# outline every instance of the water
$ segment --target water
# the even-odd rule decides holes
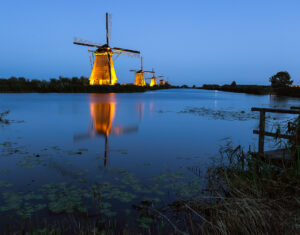
[[[235,145],[257,148],[257,137],[251,133],[258,125],[258,114],[250,112],[251,107],[262,107],[285,108],[299,104],[300,99],[281,97],[252,95],[201,90],[183,89],[174,89],[142,93],[122,94],[0,94],[0,111],[11,110],[8,119],[14,120],[10,125],[1,125],[0,140],[1,145],[0,160],[0,188],[2,195],[0,211],[1,215],[12,215],[3,221],[14,221],[19,216],[25,219],[38,214],[48,218],[73,213],[100,212],[101,216],[106,218],[130,213],[131,205],[147,199],[156,203],[165,203],[176,198],[176,193],[183,192],[189,197],[199,193],[196,187],[199,178],[192,169],[205,169],[211,158],[217,155],[220,145],[230,138]],[[90,207],[95,199],[95,193],[98,189],[103,204],[97,209]],[[290,116],[275,114],[272,118],[280,121]],[[273,148],[272,144],[268,143],[265,148]]]

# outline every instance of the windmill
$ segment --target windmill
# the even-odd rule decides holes
[[[102,44],[92,42],[85,40],[74,38],[74,44],[84,46],[98,48],[95,50],[89,50],[89,53],[92,53],[94,59],[93,62],[90,56],[90,60],[92,67],[92,72],[89,80],[91,85],[115,85],[117,82],[117,78],[114,67],[113,63],[121,54],[125,54],[131,56],[139,56],[140,52],[139,51],[126,49],[115,47],[110,47],[111,33],[111,15],[106,12],[106,44],[102,45]],[[117,55],[113,60],[112,55]]]
[[[160,81],[159,79],[159,86],[164,86],[165,84],[165,80],[161,79]]]
[[[136,70],[132,69],[129,71],[134,72],[135,72],[136,75],[134,85],[141,86],[145,86],[146,84],[144,77],[144,74],[150,74],[154,72],[150,71],[144,71],[143,68],[143,58],[141,55],[141,68],[140,70]]]
[[[158,79],[163,77],[165,77],[161,75],[159,76],[155,76],[155,73],[153,68],[152,71],[153,76],[149,78],[145,78],[147,79],[151,79],[150,86],[151,87],[158,85],[156,79]]]
[[[108,158],[108,144],[110,135],[121,135],[134,132],[137,132],[138,128],[137,126],[133,126],[121,127],[117,125],[113,125],[113,122],[115,114],[116,105],[115,98],[115,94],[112,93],[105,96],[100,97],[96,95],[91,95],[90,102],[90,113],[92,120],[91,124],[88,129],[87,133],[83,134],[78,134],[74,136],[74,141],[77,141],[97,137],[105,137],[104,158],[104,166],[108,165],[107,164]]]

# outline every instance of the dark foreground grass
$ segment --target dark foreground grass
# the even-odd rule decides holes
[[[231,160],[231,162],[225,161],[223,165],[219,165],[213,168],[210,168],[208,173],[209,181],[208,189],[211,195],[206,198],[191,200],[186,202],[188,210],[186,210],[187,215],[199,216],[200,223],[195,224],[193,220],[189,221],[191,234],[296,234],[300,232],[300,219],[299,215],[300,203],[300,178],[295,167],[283,168],[277,167],[258,158],[250,152],[245,153],[241,148],[227,150],[226,160]]]

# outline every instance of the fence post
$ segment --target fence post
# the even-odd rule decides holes
[[[298,117],[298,120],[296,120],[296,144],[295,148],[296,147],[295,151],[296,151],[295,155],[297,164],[297,175],[299,175],[300,171],[300,114]]]
[[[264,153],[264,140],[265,124],[265,111],[260,110],[262,111],[260,111],[260,115],[259,132],[259,155],[263,155]]]

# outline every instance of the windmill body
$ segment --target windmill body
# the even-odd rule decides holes
[[[153,77],[151,78],[150,87],[156,86],[157,85],[156,78],[157,77]]]
[[[114,67],[113,62],[112,56],[112,52],[108,50],[109,51],[95,51],[94,54],[95,59],[91,75],[89,81],[90,81],[90,85],[114,85],[116,84],[118,79],[117,78]]]
[[[115,85],[118,81],[113,63],[118,56],[122,54],[134,56],[139,56],[140,52],[138,51],[126,49],[115,47],[110,47],[111,18],[110,14],[106,13],[106,44],[102,45],[98,43],[91,42],[86,40],[82,40],[75,38],[73,43],[77,45],[92,47],[97,48],[95,51],[91,51],[94,59],[94,61],[90,58],[92,66],[92,72],[89,81],[90,85]],[[116,55],[115,59],[113,59],[112,55]]]
[[[146,86],[146,81],[145,83],[144,75],[143,71],[139,72],[136,72],[136,75],[134,85],[141,86]]]
[[[165,80],[161,79],[159,82],[160,87],[161,86],[164,86],[165,84]]]
[[[143,68],[143,57],[141,57],[141,69],[139,70],[130,70],[131,72],[135,72],[136,76],[135,75],[135,80],[134,85],[139,86],[146,86],[145,77],[144,79],[144,74],[150,74],[154,72],[152,71],[144,71]]]
[[[147,78],[147,79],[151,79],[150,86],[151,87],[159,85],[157,83],[157,79],[164,77],[165,76],[155,76],[155,73],[153,68],[152,71],[153,76],[151,78]]]

